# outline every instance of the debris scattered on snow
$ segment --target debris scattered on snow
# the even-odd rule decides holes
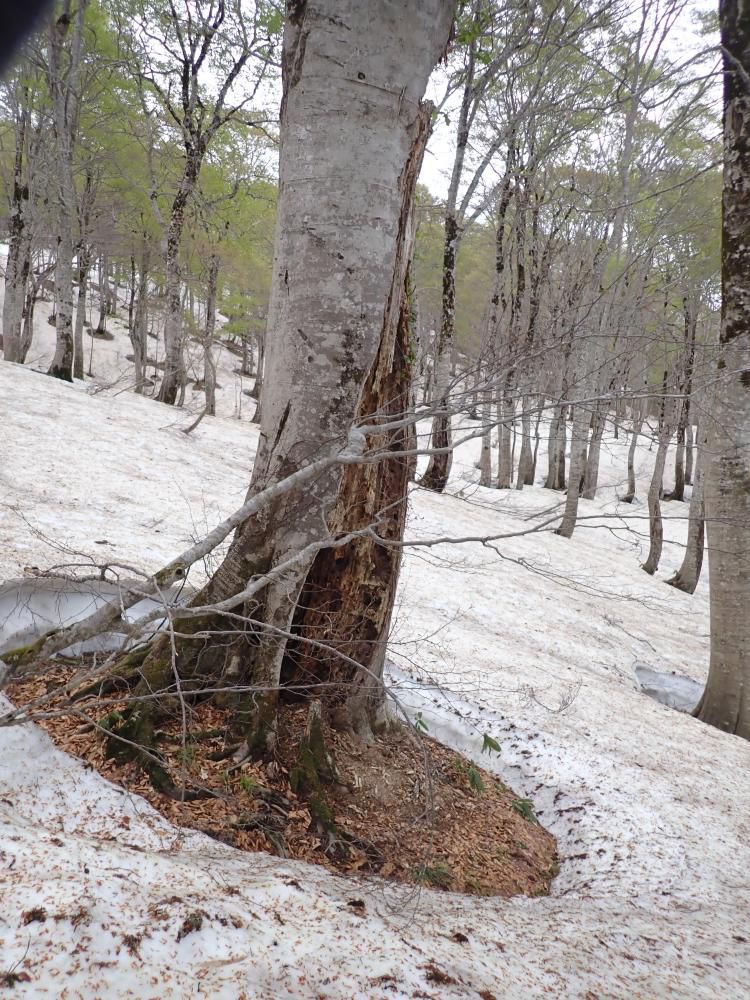
[[[142,799],[116,788],[59,751],[34,726],[0,730],[0,864],[4,898],[0,922],[1,971],[30,977],[16,982],[14,995],[32,997],[118,997],[313,998],[376,1000],[438,994],[443,998],[495,997],[627,998],[744,996],[750,941],[741,929],[750,912],[749,745],[645,698],[633,683],[632,663],[639,659],[704,680],[708,658],[708,603],[705,577],[691,597],[643,573],[637,565],[648,535],[645,511],[617,503],[627,441],[605,440],[600,497],[580,504],[584,519],[570,541],[545,532],[498,541],[501,556],[475,543],[407,551],[390,655],[398,665],[398,695],[444,741],[478,756],[485,732],[500,743],[502,754],[484,762],[516,787],[559,841],[562,867],[549,898],[497,902],[422,891],[417,898],[366,879],[345,880],[305,865],[242,853],[166,823]],[[181,417],[144,398],[94,395],[4,362],[0,367],[5,446],[0,474],[0,579],[20,578],[26,568],[115,561],[156,570],[192,537],[230,512],[243,497],[258,432],[246,423],[220,417],[204,421],[189,438],[177,432]],[[456,456],[453,496],[414,493],[409,533],[419,538],[519,532],[548,517],[560,497],[537,487],[500,493],[476,486],[477,441]],[[686,504],[665,504],[664,577],[677,567],[686,528]],[[641,489],[653,458],[644,446],[637,453]],[[176,941],[187,918],[200,911],[203,925]],[[34,907],[47,911],[46,921],[23,922]],[[429,975],[433,966],[447,977],[439,986]],[[366,903],[364,916],[348,905],[355,898]]]

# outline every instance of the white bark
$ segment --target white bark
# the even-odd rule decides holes
[[[724,58],[724,144],[721,355],[709,437],[709,450],[705,486],[711,617],[711,658],[706,690],[696,712],[703,721],[750,740],[750,537],[750,239],[750,92],[746,83],[750,74],[750,28],[746,8],[736,0],[725,0],[721,8],[721,29]]]
[[[284,38],[279,199],[259,448],[250,489],[250,494],[341,448],[350,431],[366,376],[375,360],[383,330],[395,328],[411,249],[411,211],[416,174],[429,124],[429,109],[420,105],[429,74],[446,46],[453,10],[450,0],[408,0],[397,5],[384,0],[363,4],[354,0],[326,0],[315,3],[296,3],[288,14]],[[262,520],[245,524],[208,588],[208,597],[219,599],[264,566],[285,560],[327,535],[326,518],[337,497],[341,469],[332,466],[310,483],[305,495],[283,501]],[[261,619],[273,630],[287,631],[309,562],[266,589]],[[284,644],[269,630],[254,651],[253,681],[271,687],[278,685]]]

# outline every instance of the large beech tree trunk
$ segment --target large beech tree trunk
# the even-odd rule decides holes
[[[314,460],[337,456],[348,441],[354,419],[377,420],[380,413],[407,408],[404,289],[413,240],[412,212],[416,182],[430,125],[431,108],[421,102],[430,71],[446,49],[454,7],[450,0],[406,0],[397,6],[387,0],[322,0],[290,5],[284,34],[279,203],[268,327],[269,331],[260,441],[248,495],[285,479]],[[221,678],[224,685],[253,689],[237,698],[238,719],[249,748],[264,751],[273,747],[276,707],[284,662],[286,677],[312,673],[306,633],[320,634],[316,619],[333,600],[337,611],[328,621],[328,640],[346,643],[376,676],[380,672],[398,568],[398,553],[366,539],[313,560],[310,546],[324,545],[333,532],[374,522],[374,531],[394,542],[402,537],[407,463],[397,459],[343,473],[334,463],[301,490],[286,493],[240,527],[223,562],[196,602],[201,606],[234,597],[258,574],[296,559],[283,576],[268,584],[252,603],[234,608],[244,616],[244,627],[226,616],[180,620],[180,630],[196,637],[178,640],[178,669]],[[323,655],[315,671],[350,685],[346,701],[352,726],[365,732],[373,719],[366,672]],[[142,670],[147,684],[171,684],[172,668],[168,641],[156,641]],[[367,444],[403,449],[404,438],[383,439],[375,434]],[[234,633],[222,641],[205,635],[217,629]],[[293,624],[299,636],[287,656],[288,637]],[[306,607],[294,614],[307,578]]]
[[[300,638],[288,645],[282,671],[282,683],[297,685],[320,680],[339,686],[331,688],[332,698],[345,706],[336,716],[366,737],[381,720],[384,691],[381,681],[401,559],[401,543],[405,526],[407,489],[415,459],[416,436],[411,426],[371,436],[370,447],[389,452],[412,452],[375,463],[347,466],[339,490],[337,503],[327,521],[331,532],[339,535],[377,524],[377,538],[370,535],[352,541],[344,547],[320,550],[308,574],[294,618],[294,631]],[[410,296],[404,293],[397,323],[384,330],[377,358],[371,370],[360,401],[358,417],[366,421],[371,414],[396,419],[409,409],[412,372],[410,358]],[[361,665],[360,669],[341,659],[340,652]]]
[[[696,713],[701,720],[750,740],[750,497],[750,239],[750,91],[746,85],[750,71],[750,19],[746,8],[736,0],[723,0],[720,14],[724,69],[724,178],[723,182],[721,354],[709,435],[705,489],[711,617],[711,651],[708,681]]]

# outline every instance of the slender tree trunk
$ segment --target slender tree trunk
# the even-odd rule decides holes
[[[442,309],[441,324],[436,346],[433,401],[443,412],[449,409],[450,373],[451,360],[454,348],[455,316],[455,286],[457,258],[461,232],[458,213],[458,194],[469,140],[471,107],[474,98],[473,83],[475,63],[475,53],[472,45],[466,71],[461,104],[459,109],[456,148],[445,210],[442,285]],[[437,492],[443,492],[448,482],[452,460],[451,441],[451,420],[448,411],[434,415],[431,436],[431,449],[442,449],[441,453],[431,455],[420,485]]]
[[[545,488],[552,489],[556,489],[557,473],[557,445],[558,429],[560,422],[560,407],[554,406],[551,413],[547,439],[547,475],[545,481]]]
[[[78,286],[74,333],[74,378],[84,379],[84,357],[83,332],[86,308],[88,276],[92,257],[88,242],[88,234],[90,215],[94,200],[93,177],[91,171],[87,169],[85,185],[81,194],[79,216],[79,237],[77,251],[78,272],[77,276]]]
[[[625,503],[633,503],[636,495],[635,460],[636,451],[644,420],[646,405],[644,400],[638,400],[633,402],[631,438],[629,445],[627,461],[628,488],[626,494],[620,500]]]
[[[73,327],[73,270],[72,261],[73,239],[72,221],[67,207],[61,211],[58,220],[57,260],[55,270],[55,288],[56,348],[48,373],[53,376],[66,381],[73,381],[74,344]]]
[[[165,349],[163,376],[158,395],[160,401],[173,406],[177,401],[178,392],[185,382],[183,311],[182,306],[180,253],[186,208],[196,186],[201,165],[202,157],[196,149],[191,148],[187,153],[180,187],[173,202],[168,231],[165,262],[166,280],[166,293],[164,337]]]
[[[692,485],[694,472],[693,468],[694,464],[693,449],[694,445],[693,430],[693,426],[691,420],[689,419],[686,426],[685,445],[686,449],[685,460],[685,485]]]
[[[213,347],[216,325],[216,306],[219,266],[220,262],[217,254],[213,253],[210,258],[208,274],[206,297],[206,321],[204,341],[204,373],[205,411],[207,415],[214,416],[216,412],[216,365],[213,353]]]
[[[503,390],[498,405],[498,464],[497,489],[510,489],[512,484],[513,470],[513,463],[512,442],[514,422],[514,403],[512,397]]]
[[[263,384],[265,365],[265,334],[263,333],[258,335],[257,342],[258,351],[254,386],[255,410],[252,418],[252,422],[260,424],[262,415],[261,409]]]
[[[582,495],[585,500],[595,500],[598,484],[601,449],[601,444],[605,428],[608,412],[606,404],[599,401],[595,406],[592,417],[592,432],[587,457],[583,491]]]
[[[548,439],[548,469],[545,488],[556,490],[564,490],[566,486],[565,474],[566,470],[565,464],[567,441],[567,424],[566,420],[567,404],[563,403],[554,407],[550,425]]]
[[[685,434],[686,426],[685,403],[683,399],[680,406],[680,415],[676,434],[674,488],[664,499],[670,500],[683,501],[685,485]]]
[[[79,247],[78,266],[78,292],[76,308],[74,335],[74,378],[84,379],[84,356],[83,331],[86,312],[87,288],[90,261],[88,249],[83,247]]]
[[[38,286],[33,279],[28,282],[23,311],[23,323],[21,337],[21,355],[20,360],[24,364],[33,341],[35,308],[38,294]]]
[[[652,576],[658,568],[661,557],[663,544],[663,524],[661,512],[661,500],[664,471],[669,444],[672,436],[673,426],[672,420],[665,413],[659,431],[657,452],[655,458],[655,462],[648,494],[648,502],[650,537],[650,547],[646,560],[641,568]]]
[[[131,342],[134,347],[134,367],[136,367],[135,376],[135,393],[139,392],[138,384],[140,380],[136,364],[134,339],[135,323],[135,305],[137,289],[137,279],[136,258],[133,252],[130,257],[130,279],[128,285],[128,331]]]
[[[746,82],[750,76],[750,22],[746,7],[733,0],[724,0],[720,13],[724,71],[724,181],[723,185],[721,354],[709,438],[705,487],[711,615],[711,654],[708,681],[695,715],[700,719],[723,730],[750,739],[750,528],[750,298],[748,294],[750,269],[750,95]]]
[[[23,348],[23,321],[31,259],[31,250],[30,241],[24,238],[14,246],[11,237],[5,275],[5,296],[3,306],[3,351],[5,360],[11,362],[23,362],[25,355]]]
[[[120,271],[118,261],[115,259],[111,269],[111,279],[108,283],[109,298],[108,315],[116,318],[119,298],[119,285]]]
[[[241,375],[250,377],[253,375],[252,366],[252,354],[249,348],[250,344],[249,339],[247,335],[243,335],[242,340],[242,350]]]
[[[507,213],[512,193],[511,181],[512,177],[510,169],[513,153],[512,144],[509,148],[505,174],[498,203],[495,236],[495,270],[493,288],[489,305],[487,325],[485,330],[483,346],[487,361],[486,368],[483,413],[486,429],[482,441],[482,449],[480,461],[480,484],[489,488],[492,484],[492,463],[491,450],[493,395],[497,395],[497,389],[501,384],[501,374],[498,370],[500,325],[505,306],[505,230]],[[498,435],[503,433],[498,426]],[[498,400],[498,411],[501,405]]]
[[[109,288],[109,273],[108,257],[106,253],[103,253],[99,262],[99,317],[96,329],[98,333],[103,334],[106,330],[106,321],[111,309],[111,296]]]
[[[49,76],[56,147],[55,184],[57,199],[57,248],[55,274],[56,348],[48,373],[60,379],[72,382],[74,354],[73,313],[73,257],[75,252],[74,223],[77,212],[76,190],[73,174],[73,151],[77,118],[78,78],[82,57],[83,23],[88,0],[80,0],[75,11],[71,11],[71,0],[64,0],[60,15],[50,28]],[[67,67],[63,68],[62,55],[66,35],[71,24],[74,24]]]
[[[620,427],[622,422],[623,414],[622,398],[619,394],[620,390],[618,388],[615,400],[614,411],[613,434],[615,440],[619,440],[620,433]]]
[[[548,468],[545,488],[556,490],[566,490],[566,480],[567,420],[572,418],[574,407],[567,403],[570,390],[570,363],[573,347],[573,329],[563,330],[563,355],[556,381],[556,393],[557,399],[550,425],[548,444]],[[572,292],[568,298],[566,311],[572,318],[575,298]]]
[[[703,564],[705,537],[704,469],[704,460],[707,438],[701,430],[702,442],[698,449],[695,472],[695,479],[689,509],[688,533],[684,557],[680,568],[667,582],[678,589],[691,594],[695,592]]]
[[[480,470],[480,485],[488,488],[492,486],[492,414],[493,410],[491,390],[486,386],[482,393],[482,418],[485,428],[481,441],[481,449],[479,466]],[[489,371],[487,378],[489,382]]]
[[[9,242],[4,284],[5,292],[3,308],[3,353],[6,361],[19,362],[23,361],[21,341],[23,310],[30,265],[31,243],[29,219],[29,187],[24,165],[29,119],[29,111],[23,107],[16,123],[15,154],[10,216],[8,222]],[[28,90],[24,88],[23,100],[28,100]]]
[[[472,375],[472,387],[471,400],[467,414],[469,419],[476,421],[480,420],[479,405],[479,385],[481,377],[481,364],[478,359]]]
[[[578,512],[578,503],[584,480],[585,475],[590,425],[591,419],[590,411],[581,404],[577,404],[574,408],[573,428],[571,434],[571,447],[569,471],[565,510],[560,526],[556,529],[556,533],[567,538],[572,537],[575,528]]]
[[[535,481],[538,457],[538,452],[540,441],[540,427],[542,418],[544,402],[544,399],[541,395],[539,398],[534,430],[534,443],[532,459],[531,474],[531,485]]]
[[[455,279],[459,229],[454,207],[446,213],[443,267],[443,307],[441,331],[438,343],[433,402],[441,412],[433,417],[430,448],[438,452],[430,456],[427,468],[421,480],[421,486],[439,493],[446,489],[452,462],[450,401],[451,373],[451,360],[455,322]]]
[[[146,374],[147,354],[148,302],[148,288],[150,264],[150,249],[145,242],[140,257],[137,280],[135,274],[135,258],[132,263],[132,274],[133,286],[130,297],[133,301],[132,317],[129,324],[129,330],[134,359],[135,392],[139,395],[143,393]]]
[[[521,445],[516,480],[516,488],[520,490],[526,485],[533,485],[533,472],[534,456],[531,441],[531,396],[525,395],[522,400],[521,425]]]

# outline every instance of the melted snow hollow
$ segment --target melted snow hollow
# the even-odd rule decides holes
[[[15,986],[16,995],[33,997],[240,998],[478,998],[484,990],[499,998],[707,998],[747,996],[750,841],[750,746],[651,700],[638,687],[636,664],[704,680],[708,654],[707,580],[689,597],[663,583],[681,561],[687,504],[665,504],[665,553],[656,579],[638,568],[648,548],[646,506],[618,504],[627,441],[606,439],[599,499],[581,503],[582,522],[571,541],[550,533],[517,534],[554,515],[561,496],[537,487],[501,493],[477,487],[478,440],[459,449],[449,496],[414,491],[408,530],[412,540],[514,533],[491,548],[470,542],[407,550],[390,650],[393,692],[407,711],[421,712],[431,734],[479,759],[484,732],[501,742],[502,756],[482,761],[531,801],[542,822],[557,836],[562,866],[548,899],[483,900],[425,890],[416,895],[374,880],[343,879],[308,865],[235,850],[169,824],[144,802],[59,752],[36,726],[0,729],[0,968],[30,975]],[[258,433],[246,419],[206,418],[188,438],[181,431],[190,416],[116,389],[92,393],[93,384],[70,386],[18,366],[0,363],[4,445],[0,466],[0,580],[33,579],[37,569],[87,572],[103,560],[154,570],[243,500]],[[646,441],[638,450],[640,496],[654,460]],[[200,911],[202,928],[176,940],[183,921]],[[39,905],[51,916],[25,925],[23,914]],[[452,981],[435,983],[431,962]],[[122,938],[144,934],[132,952]],[[364,900],[364,915],[346,904]],[[193,570],[195,584],[210,566]]]

